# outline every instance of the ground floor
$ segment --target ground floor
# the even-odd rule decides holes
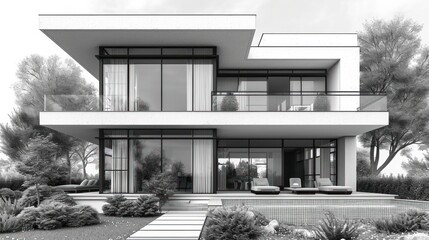
[[[217,135],[216,129],[102,129],[99,136],[100,152],[100,175],[101,184],[100,193],[145,193],[145,182],[156,174],[163,172],[170,172],[176,180],[175,188],[177,193],[215,193],[221,191],[250,191],[253,178],[267,178],[271,186],[288,187],[290,178],[300,178],[303,186],[308,187],[314,187],[314,181],[317,177],[330,178],[334,184],[351,186],[355,191],[356,181],[356,136],[346,136],[338,138],[289,138],[285,136],[281,138],[232,138],[223,138]]]

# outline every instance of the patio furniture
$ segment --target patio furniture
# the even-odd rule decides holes
[[[316,194],[314,193],[318,192],[318,188],[302,188],[301,179],[299,178],[291,178],[289,179],[290,187],[286,188],[285,189],[290,191],[295,194]]]
[[[97,179],[93,179],[91,180],[85,179],[79,184],[70,184],[64,185],[54,186],[54,188],[63,190],[65,192],[74,192],[76,193],[80,191],[86,191],[90,192],[93,191],[97,191],[99,190],[98,181]]]
[[[316,178],[316,181],[314,181],[315,185],[319,190],[320,193],[331,194],[351,194],[352,192],[352,188],[349,186],[334,186],[330,179],[328,178]]]
[[[280,192],[280,188],[277,186],[270,186],[267,178],[253,178],[251,190],[252,193],[257,194],[279,194]]]

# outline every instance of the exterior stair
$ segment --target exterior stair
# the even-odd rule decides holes
[[[162,211],[207,211],[208,209],[208,200],[204,200],[184,199],[176,199],[172,198],[167,201],[162,207]]]

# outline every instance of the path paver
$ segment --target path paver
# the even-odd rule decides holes
[[[206,211],[169,211],[153,221],[129,237],[128,240],[141,240],[145,239],[168,240],[179,240],[177,239],[186,240],[198,240],[202,230],[206,217]]]

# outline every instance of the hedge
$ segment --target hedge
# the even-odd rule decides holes
[[[429,178],[422,178],[400,177],[364,177],[358,179],[357,184],[357,190],[360,192],[367,192],[378,193],[391,194],[398,195],[398,198],[404,199],[419,200],[429,201]]]

